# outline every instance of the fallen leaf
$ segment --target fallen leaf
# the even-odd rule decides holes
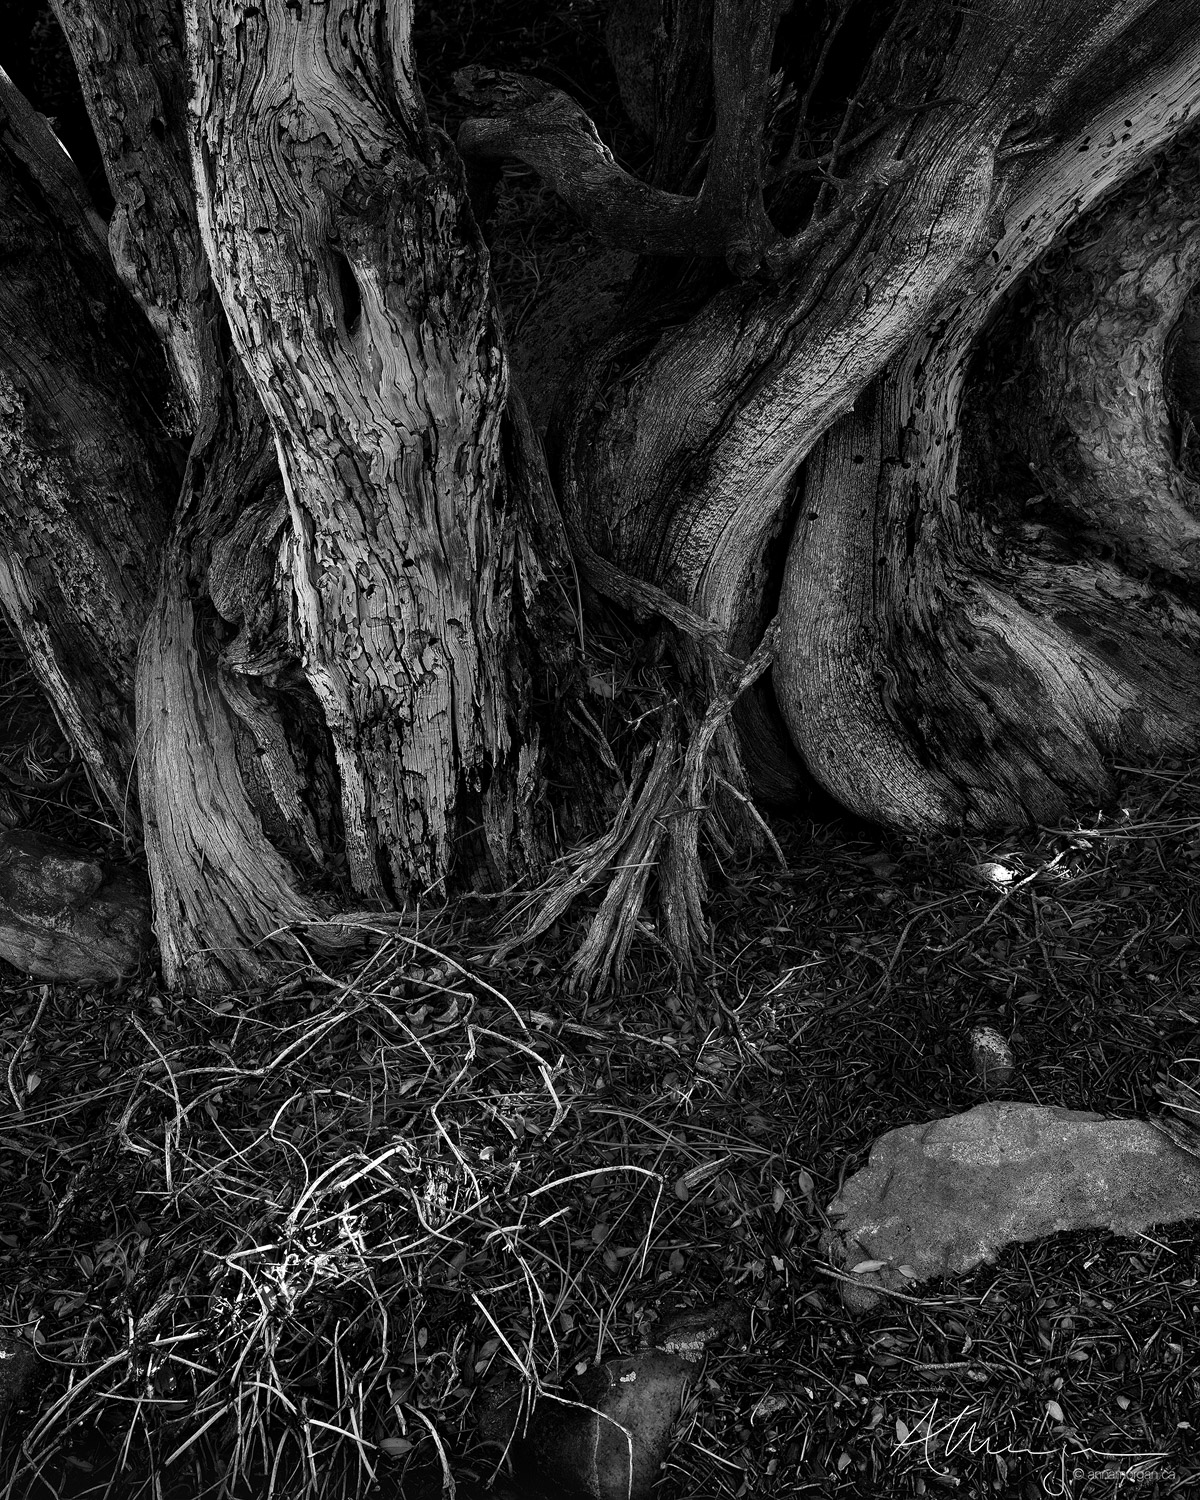
[[[887,1262],[882,1260],[865,1260],[856,1264],[850,1268],[850,1274],[864,1274],[878,1271],[886,1267]]]
[[[411,1440],[401,1437],[390,1437],[380,1440],[379,1447],[382,1452],[392,1457],[402,1456],[410,1451],[415,1446]]]

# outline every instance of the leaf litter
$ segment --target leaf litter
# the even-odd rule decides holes
[[[661,1495],[1030,1493],[1063,1461],[1137,1472],[1142,1495],[1180,1493],[1197,1478],[1197,1242],[1187,1226],[1130,1242],[1081,1233],[1018,1247],[961,1282],[894,1297],[871,1319],[851,1320],[818,1246],[826,1203],[882,1131],[979,1102],[967,1035],[984,1023],[1013,1040],[1016,1072],[990,1095],[1151,1117],[1178,1133],[1192,1128],[1200,1079],[1194,832],[1200,785],[1186,766],[1130,778],[1121,810],[995,850],[960,842],[886,842],[845,822],[817,819],[787,831],[787,873],[766,862],[725,870],[707,973],[685,992],[651,932],[636,939],[634,983],[619,1000],[580,1001],[560,978],[587,913],[533,953],[491,969],[475,920],[452,908],[418,934],[396,929],[350,974],[299,972],[270,994],[181,1003],[143,977],[120,992],[11,983],[0,1038],[15,1087],[0,1121],[2,1323],[38,1345],[44,1380],[5,1421],[0,1495],[54,1494],[69,1470],[122,1494],[334,1496],[482,1492],[505,1477],[504,1444],[484,1440],[487,1412],[510,1397],[523,1409],[580,1365],[650,1343],[676,1313],[734,1301],[750,1322],[709,1348],[660,1484]],[[965,873],[998,852],[1021,873],[1000,892]]]

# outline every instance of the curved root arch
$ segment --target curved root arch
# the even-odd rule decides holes
[[[1200,107],[1200,15],[1177,0],[1062,8],[1023,2],[1001,14],[918,1],[897,8],[854,93],[837,140],[856,130],[839,189],[819,192],[786,260],[763,251],[760,277],[726,283],[698,309],[682,295],[714,280],[664,272],[658,332],[597,350],[556,419],[557,475],[565,508],[584,544],[618,574],[638,577],[716,631],[729,652],[752,645],[773,535],[794,504],[798,474],[812,456],[783,589],[774,680],[790,737],[821,783],[863,814],[914,828],[1051,815],[1068,796],[1105,787],[1104,754],[1185,732],[1191,714],[1185,652],[1195,629],[1189,611],[1102,563],[1058,554],[1018,535],[1004,545],[957,501],[959,431],[967,362],[999,303],[1063,230],[1178,135]],[[661,254],[675,254],[669,228],[709,200],[708,184],[740,137],[722,130],[719,108],[698,198],[653,199]],[[545,127],[509,110],[501,124],[473,134],[537,165],[545,154]],[[670,860],[662,871],[675,946],[700,925],[690,900],[672,901]],[[568,186],[596,223],[605,223],[601,190],[580,167]],[[1164,704],[1161,683],[1184,681],[1184,708]],[[764,738],[769,719],[751,703],[739,716]],[[722,89],[720,36],[713,30],[714,88]],[[687,692],[696,691],[686,645],[679,654]],[[1125,628],[1131,598],[1144,628]],[[748,258],[725,253],[736,278]],[[700,238],[693,253],[718,253]]]
[[[1175,333],[1200,273],[1200,139],[1193,133],[1101,210],[1084,221],[1043,275],[1034,274],[1034,307],[1027,321],[1008,379],[994,395],[993,446],[1008,446],[1033,472],[1047,509],[1078,525],[1135,567],[1152,568],[1179,580],[1200,581],[1200,481],[1184,466],[1172,425],[1179,417],[1168,394],[1168,343],[1183,352]]]
[[[1200,617],[1170,591],[1124,570],[1103,553],[1131,556],[1187,581],[1193,574],[1194,484],[1173,459],[1163,394],[1163,351],[1199,258],[1174,194],[1156,189],[1153,200],[1134,187],[1100,212],[1083,266],[1034,324],[1031,359],[1046,379],[1014,386],[1031,397],[1020,416],[1062,510],[1084,521],[1105,546],[1091,555],[1079,536],[1038,525],[995,527],[958,497],[962,414],[967,360],[998,299],[1062,222],[1052,210],[1031,226],[1028,211],[1010,217],[1033,230],[989,259],[1004,270],[984,280],[936,332],[917,340],[884,375],[875,393],[829,435],[812,464],[785,576],[775,686],[796,743],[819,782],[860,814],[900,827],[987,825],[1059,816],[1073,799],[1102,797],[1111,789],[1107,761],[1115,754],[1151,754],[1191,738],[1200,719]],[[1194,146],[1170,158],[1182,182],[1195,173]],[[1048,415],[1038,401],[1051,382],[1056,394]]]

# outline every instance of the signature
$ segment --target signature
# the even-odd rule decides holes
[[[920,1454],[931,1471],[949,1480],[955,1476],[943,1465],[958,1453],[973,1457],[1040,1459],[1050,1461],[1041,1481],[1048,1497],[1065,1497],[1071,1494],[1070,1480],[1105,1479],[1137,1484],[1175,1478],[1175,1470],[1161,1462],[1167,1457],[1166,1452],[1127,1452],[1093,1449],[1072,1435],[1055,1448],[1030,1447],[1027,1443],[1001,1440],[994,1432],[980,1432],[983,1408],[973,1405],[947,1415],[939,1410],[940,1398],[936,1398],[911,1426],[900,1420],[896,1425],[896,1450]]]

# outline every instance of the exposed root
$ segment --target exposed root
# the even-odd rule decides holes
[[[1111,760],[1148,758],[1190,744],[1200,719],[1200,681],[1195,652],[1200,616],[1142,570],[1152,561],[1184,583],[1190,578],[1191,485],[1171,454],[1160,367],[1170,323],[1184,300],[1177,203],[1157,200],[1162,162],[1078,228],[1089,236],[1085,297],[1071,260],[1066,288],[1046,278],[1045,307],[1067,306],[1048,342],[1035,322],[1038,378],[1018,380],[1003,360],[1001,406],[1023,411],[1022,392],[1034,386],[1032,425],[1045,461],[1031,464],[1054,514],[1024,515],[1006,481],[1025,466],[1009,462],[1000,486],[985,466],[959,463],[970,360],[1011,277],[1038,262],[1057,223],[1055,202],[1014,215],[1025,237],[1001,243],[996,270],[978,269],[975,290],[941,326],[923,332],[812,454],[781,594],[782,635],[775,684],[782,713],[813,777],[849,809],[885,825],[913,830],[1056,821],[1071,805],[1094,804],[1112,793]],[[1172,170],[1184,184],[1194,179],[1194,145],[1185,145]],[[1057,415],[1047,425],[1039,396],[1050,390]],[[1010,460],[1004,441],[991,446]]]
[[[628,791],[610,829],[561,861],[556,872],[512,914],[516,922],[537,910],[526,927],[495,950],[496,963],[546,933],[581,895],[607,881],[604,894],[571,967],[571,986],[588,993],[603,991],[619,980],[648,897],[652,874],[658,874],[658,902],[666,941],[682,973],[692,973],[695,953],[708,934],[703,909],[706,884],[700,857],[701,831],[728,850],[738,844],[756,845],[763,834],[784,862],[779,846],[745,790],[736,741],[728,721],[738,697],[765,673],[773,658],[776,632],[774,621],[734,681],[713,697],[702,719],[679,733],[680,708],[674,702],[666,708],[651,763],[649,746],[643,749]]]
[[[320,920],[319,910],[298,889],[289,867],[265,837],[246,790],[237,759],[233,721],[213,672],[206,670],[197,651],[192,606],[169,578],[143,643],[138,676],[139,780],[157,930],[166,982],[213,994],[234,985],[264,984],[279,961],[298,962],[307,957],[288,927]]]
[[[766,672],[774,658],[777,629],[774,619],[734,683],[712,701],[699,728],[690,739],[684,760],[682,807],[672,821],[661,877],[661,900],[668,942],[684,970],[691,971],[694,952],[707,935],[707,923],[702,909],[707,885],[699,855],[700,832],[707,810],[704,792],[710,769],[710,755],[720,736],[726,743],[726,752],[736,754],[736,746],[726,727],[737,699]],[[749,797],[728,777],[717,776],[718,783],[743,806],[772,847],[782,865],[786,863],[777,841]]]
[[[537,906],[536,915],[520,933],[497,948],[493,962],[502,962],[508,955],[546,933],[578,898],[607,876],[612,877],[608,891],[572,967],[575,984],[586,990],[620,975],[644,897],[646,884],[663,834],[663,822],[671,802],[678,761],[679,741],[674,707],[668,707],[651,767],[638,787],[639,778],[649,756],[648,746],[642,753],[625,799],[612,825],[606,832],[559,862],[559,870],[530,895],[513,914],[516,921]]]

